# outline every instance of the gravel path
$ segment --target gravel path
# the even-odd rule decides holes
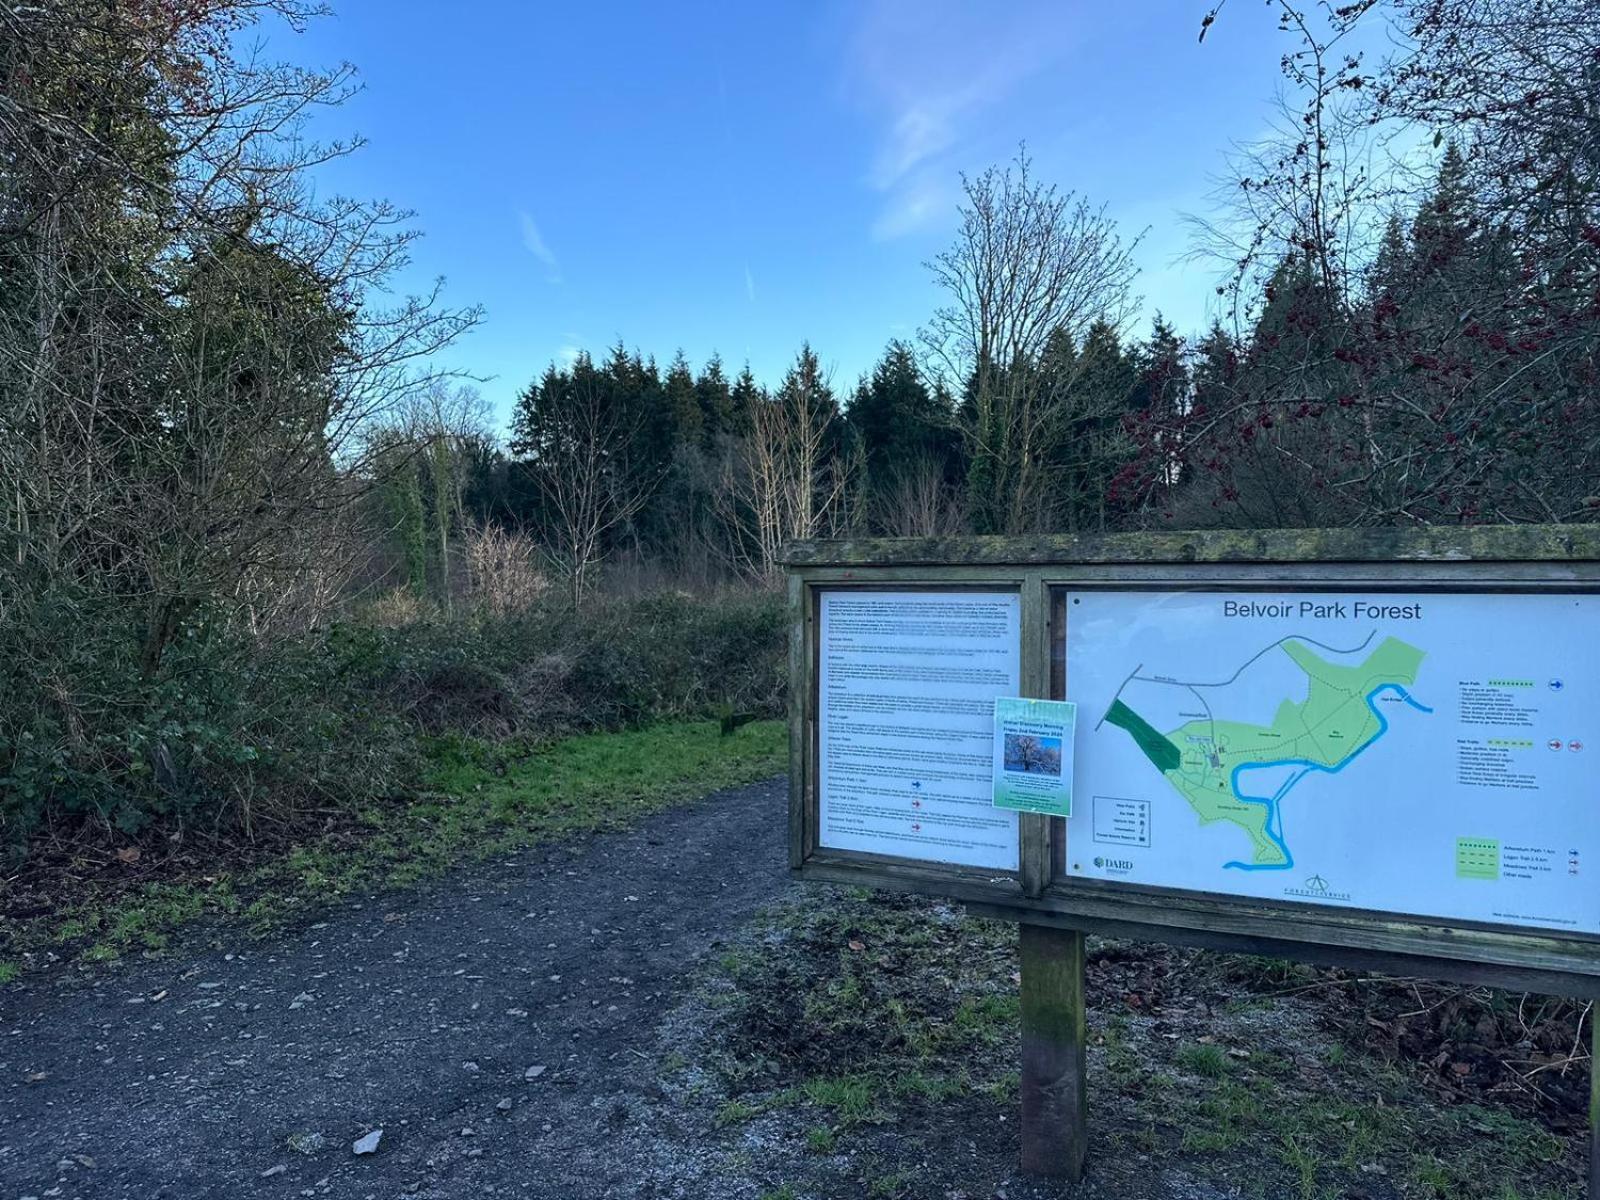
[[[631,1134],[659,1096],[646,1060],[665,1014],[696,961],[760,907],[785,893],[786,790],[774,779],[652,817],[631,832],[552,846],[458,872],[428,888],[364,898],[281,940],[185,954],[0,989],[0,1197],[269,1197],[671,1196],[697,1173],[692,1163],[649,1161],[662,1138]],[[356,1156],[351,1143],[381,1128],[377,1152]]]

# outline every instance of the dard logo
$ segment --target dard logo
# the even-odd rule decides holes
[[[1134,862],[1128,859],[1116,858],[1109,858],[1097,855],[1093,861],[1096,868],[1119,872],[1131,872],[1134,867]]]

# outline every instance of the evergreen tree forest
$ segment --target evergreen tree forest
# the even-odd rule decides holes
[[[508,447],[475,460],[474,517],[534,532],[562,524],[541,474],[572,471],[573,452],[544,449],[536,431],[593,402],[614,413],[613,438],[586,448],[609,464],[616,514],[595,552],[655,563],[671,575],[771,578],[785,538],[1107,531],[1138,528],[1273,527],[1593,520],[1600,518],[1596,312],[1576,281],[1596,276],[1592,229],[1566,248],[1561,276],[1531,275],[1511,233],[1477,209],[1462,151],[1452,142],[1415,205],[1388,214],[1374,253],[1356,277],[1330,289],[1308,253],[1291,250],[1273,264],[1235,322],[1222,319],[1186,338],[1158,315],[1144,330],[1097,313],[1076,333],[1064,324],[1050,329],[1035,356],[1007,364],[1003,384],[1032,406],[1028,464],[995,455],[980,415],[986,368],[949,378],[907,341],[890,341],[871,370],[847,386],[827,376],[813,347],[802,346],[786,376],[769,386],[742,370],[733,381],[717,356],[695,371],[679,351],[664,371],[652,356],[617,345],[598,363],[586,356],[547,371],[519,395]]]

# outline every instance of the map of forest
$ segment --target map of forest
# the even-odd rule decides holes
[[[1336,774],[1389,732],[1385,709],[1401,703],[1426,714],[1433,711],[1409,694],[1425,655],[1421,649],[1388,636],[1352,665],[1332,658],[1352,659],[1366,651],[1377,635],[1374,631],[1361,646],[1342,649],[1323,645],[1306,636],[1289,636],[1276,641],[1248,659],[1227,680],[1187,681],[1137,671],[1122,684],[1102,720],[1125,731],[1152,765],[1206,823],[1224,821],[1237,825],[1248,838],[1248,855],[1224,866],[1244,870],[1285,870],[1295,860],[1284,834],[1281,804],[1298,783],[1313,773]],[[1304,699],[1285,694],[1267,724],[1229,718],[1212,707],[1226,703],[1229,688],[1256,663],[1275,654],[1285,654],[1305,680]],[[1178,727],[1162,733],[1138,709],[1148,686],[1182,690],[1164,697],[1160,709],[1194,714]]]

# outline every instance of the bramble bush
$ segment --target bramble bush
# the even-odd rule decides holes
[[[370,623],[348,626],[334,634],[350,663],[365,673],[366,686],[426,733],[461,732],[487,737],[542,736],[585,730],[626,728],[664,719],[717,715],[731,711],[777,716],[784,702],[786,614],[779,596],[731,591],[708,599],[671,591],[625,600],[594,599],[576,614],[556,600],[515,615],[425,620],[389,629]]]
[[[258,837],[300,826],[323,808],[360,804],[393,788],[405,766],[406,742],[396,717],[351,682],[325,636],[263,641],[200,615],[185,621],[156,672],[141,670],[138,624],[123,606],[55,591],[37,602],[34,612],[13,614],[0,635],[0,855],[14,861],[43,840],[157,833],[205,838]]]
[[[126,609],[55,589],[35,601],[33,612],[10,611],[0,638],[0,855],[15,863],[41,843],[87,838],[169,836],[226,841],[292,836],[336,813],[379,801],[402,803],[417,776],[417,734],[461,733],[490,738],[536,738],[732,712],[775,715],[782,709],[786,615],[780,597],[735,592],[708,599],[671,591],[630,600],[596,599],[578,615],[554,603],[513,615],[428,616],[394,627],[358,618],[298,637],[264,640],[202,615],[187,620],[156,673],[141,673],[137,624]]]

